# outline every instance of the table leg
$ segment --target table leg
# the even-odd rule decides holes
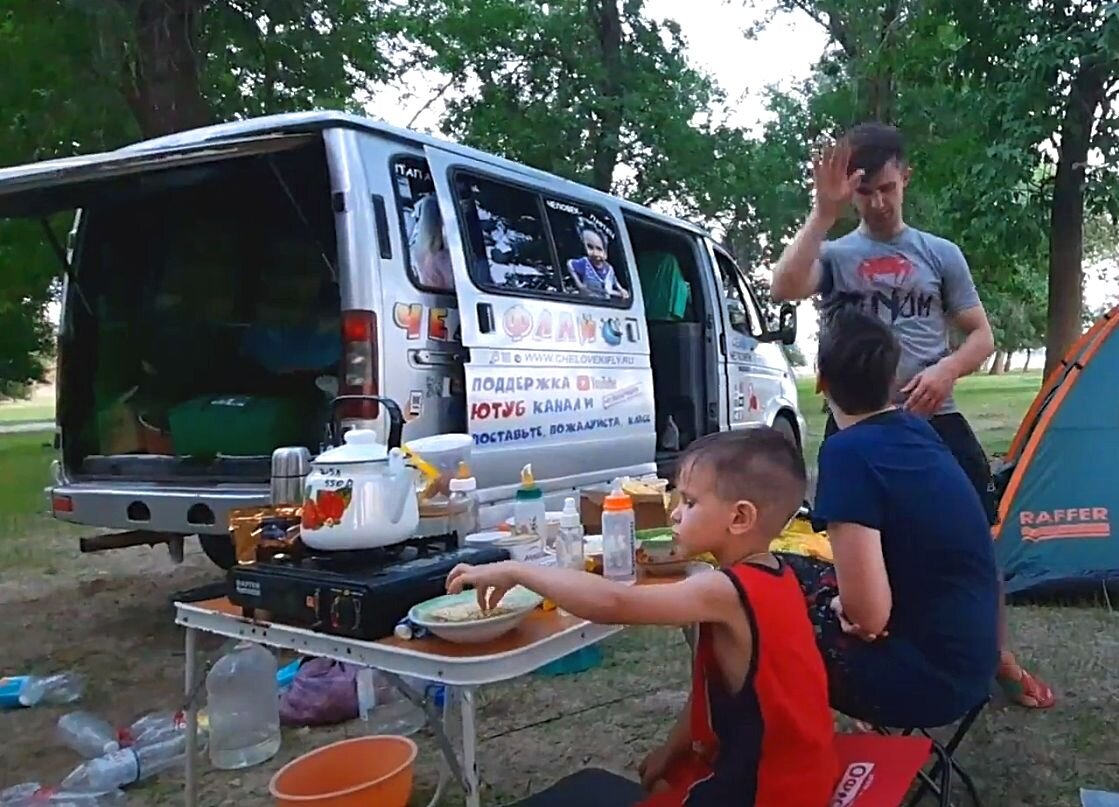
[[[441,802],[447,786],[451,780],[455,778],[458,767],[452,747],[449,753],[445,747],[440,760],[438,779],[436,789],[427,807],[435,807]],[[431,728],[441,741],[446,741],[447,718],[450,713],[450,703],[453,696],[449,688],[444,690],[444,699],[443,706],[438,715],[438,722],[432,724]],[[429,712],[429,723],[432,717]]]
[[[463,751],[462,764],[466,807],[480,807],[480,791],[478,769],[476,755],[476,737],[474,687],[462,687],[459,692],[462,727],[462,743]]]
[[[186,717],[185,780],[185,799],[186,807],[197,807],[197,749],[198,709],[195,694],[197,671],[197,630],[187,627],[185,633],[185,677]]]

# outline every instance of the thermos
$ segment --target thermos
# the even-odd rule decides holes
[[[271,472],[271,503],[274,507],[302,505],[304,496],[304,484],[311,467],[311,453],[306,447],[282,447],[275,450],[272,455]]]

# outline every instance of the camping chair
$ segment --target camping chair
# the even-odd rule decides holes
[[[831,807],[900,807],[916,778],[921,777],[923,787],[931,788],[939,797],[941,807],[949,806],[952,770],[941,750],[927,737],[869,734],[837,734],[835,746],[842,773],[830,803]],[[646,795],[639,784],[622,776],[600,769],[586,769],[566,777],[547,789],[516,803],[513,807],[630,807],[639,803]],[[938,757],[939,782],[922,771],[931,753]]]
[[[945,765],[950,769],[947,780],[950,784],[952,772],[958,776],[963,782],[975,807],[981,807],[981,802],[974,781],[954,757],[955,752],[989,701],[984,699],[967,713],[956,725],[955,731],[946,743],[942,745],[935,739],[927,729],[907,728],[899,729],[895,728],[875,727],[875,731],[884,736],[910,737],[919,734],[930,742],[938,758],[933,767],[930,775],[921,774],[922,782],[913,798],[909,803],[909,807],[915,807],[930,789],[937,795],[937,788],[933,781],[941,772]],[[944,805],[950,804],[943,795],[940,802]]]

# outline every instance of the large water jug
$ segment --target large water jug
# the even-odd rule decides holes
[[[209,728],[209,756],[214,767],[229,770],[249,767],[264,762],[277,753],[281,744],[278,684],[276,680],[277,664],[273,654],[260,645],[241,641],[215,664],[207,676]]]

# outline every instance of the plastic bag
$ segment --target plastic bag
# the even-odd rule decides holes
[[[323,658],[311,658],[301,664],[290,687],[281,695],[280,714],[282,724],[288,726],[318,726],[331,725],[355,719],[358,715],[358,702],[356,680],[359,667]]]

